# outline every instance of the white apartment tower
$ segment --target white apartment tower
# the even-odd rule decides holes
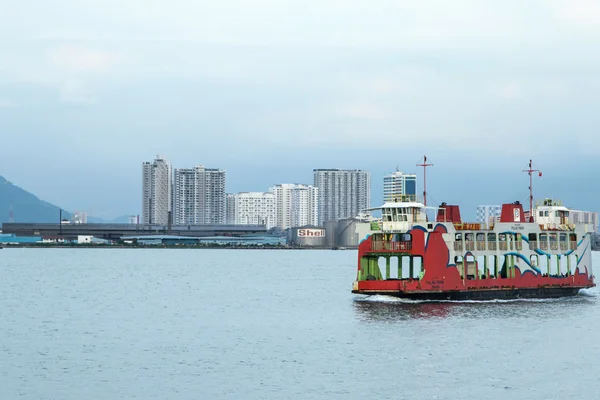
[[[175,169],[173,191],[173,223],[179,225],[214,224],[225,224],[226,212],[225,179],[225,171],[218,169],[209,169],[201,165],[191,169]]]
[[[495,224],[496,219],[500,217],[501,213],[501,205],[477,205],[477,222],[481,223],[484,226],[488,228]]]
[[[155,224],[168,225],[169,221],[169,217],[172,210],[172,171],[171,164],[161,156],[157,156],[153,162],[144,162],[142,166],[142,191],[142,222],[148,224]]]
[[[242,192],[240,193],[227,195],[227,223],[231,224],[252,225],[264,225],[268,229],[274,228],[276,221],[276,217],[275,194],[271,192]]]
[[[318,214],[319,210],[318,203],[318,188],[309,185],[297,184],[280,184],[274,186],[271,190],[275,197],[276,222],[276,226],[282,229],[288,229],[288,228],[318,224]]]
[[[318,188],[319,194],[319,219],[318,223],[321,227],[326,221],[355,217],[364,212],[370,207],[371,193],[371,177],[370,172],[359,170],[325,169],[314,169],[314,186]]]
[[[235,207],[235,200],[236,194],[232,193],[227,193],[226,196],[226,224],[235,224],[235,217],[236,219],[235,212],[236,208]]]
[[[383,198],[384,202],[415,201],[417,198],[417,186],[416,188],[417,179],[416,174],[407,174],[397,170],[396,171],[384,177],[383,184]]]

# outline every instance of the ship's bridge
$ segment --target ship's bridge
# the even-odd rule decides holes
[[[572,225],[569,220],[569,209],[563,205],[561,201],[553,200],[555,199],[546,198],[546,199],[536,202],[536,206],[534,209],[534,214],[535,222],[539,224],[544,229],[566,229],[573,226]]]
[[[426,223],[426,215],[424,211],[425,207],[423,204],[415,201],[402,201],[400,202],[387,202],[379,207],[369,209],[368,211],[381,210],[382,215],[381,222],[381,227],[383,231],[393,231],[404,232],[409,230],[414,224],[421,223]]]

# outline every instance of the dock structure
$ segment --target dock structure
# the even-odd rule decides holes
[[[140,224],[90,223],[84,224],[60,223],[2,223],[2,232],[6,234],[13,234],[17,236],[28,236],[59,237],[67,239],[75,239],[79,236],[87,235],[109,240],[115,240],[125,236],[160,235],[168,235],[198,237],[219,236],[236,236],[252,234],[264,234],[268,231],[264,225],[218,225],[214,224],[200,225],[176,225]]]

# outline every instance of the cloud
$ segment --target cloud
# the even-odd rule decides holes
[[[11,101],[7,100],[0,99],[0,109],[3,108],[12,108],[17,106],[17,104]]]
[[[60,85],[59,90],[60,100],[65,103],[78,104],[92,104],[96,101],[93,98],[86,89],[84,85],[81,81],[71,79],[66,81]]]
[[[391,116],[389,112],[382,106],[371,103],[356,103],[354,104],[349,104],[341,107],[337,112],[340,116],[347,118],[353,119],[374,120],[385,120]]]
[[[50,49],[48,53],[49,60],[52,65],[69,73],[99,73],[106,72],[115,66],[119,60],[118,55],[113,52],[103,51],[79,46],[67,45]]]
[[[490,85],[490,91],[493,95],[506,100],[514,100],[522,97],[523,93],[523,88],[521,84],[514,82],[508,82],[504,83],[494,83]]]
[[[596,0],[562,0],[555,4],[555,13],[560,20],[572,23],[575,27],[579,28],[588,29],[592,28],[600,32],[600,3]]]

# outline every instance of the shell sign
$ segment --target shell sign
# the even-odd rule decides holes
[[[299,229],[298,232],[298,237],[325,237],[325,230],[323,229]]]

